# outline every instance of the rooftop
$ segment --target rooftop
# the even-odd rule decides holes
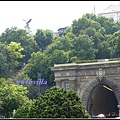
[[[108,13],[115,12],[119,12],[120,10],[120,5],[112,5],[114,4],[111,5],[100,13],[98,14]]]
[[[82,63],[78,64],[74,63],[62,64],[54,64],[54,67],[58,67],[67,66],[73,66],[77,65],[75,66],[79,65],[82,66],[89,65],[102,64],[108,64],[119,63],[119,61],[101,61],[103,62],[98,62],[86,63]]]
[[[58,31],[62,29],[66,29],[68,27],[62,27],[64,28],[59,28]]]

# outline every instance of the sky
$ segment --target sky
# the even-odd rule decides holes
[[[58,29],[63,27],[70,26],[72,25],[73,20],[77,20],[82,17],[82,15],[86,14],[87,13],[94,13],[94,5],[95,7],[95,13],[96,15],[101,12],[112,4],[116,5],[120,5],[120,1],[0,1],[0,34],[4,32],[7,29],[5,28],[17,27],[23,30],[26,24],[24,20],[23,22],[23,19],[27,21],[30,19],[32,19],[32,20],[29,25],[34,35],[37,29],[41,29],[45,30],[48,29],[54,31],[52,32],[57,32]]]

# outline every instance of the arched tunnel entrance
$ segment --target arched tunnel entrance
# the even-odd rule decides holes
[[[103,84],[98,84],[93,90],[90,96],[89,101],[90,104],[89,105],[90,109],[89,107],[90,112],[89,110],[90,113],[89,113],[91,116],[99,114],[101,114],[101,113],[106,115],[106,117],[113,117],[118,116],[119,112],[118,107],[117,108],[118,103],[115,95],[114,92],[110,87]]]

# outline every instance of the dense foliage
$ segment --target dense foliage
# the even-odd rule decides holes
[[[8,118],[12,116],[12,113],[14,109],[16,110],[23,105],[25,105],[29,100],[30,99],[26,96],[28,92],[27,88],[20,85],[20,86],[13,84],[10,85],[6,83],[5,79],[1,78],[3,79],[0,79],[1,83],[0,88],[0,99],[2,102],[1,106],[0,107],[0,115],[4,116]]]
[[[3,80],[6,81],[11,81],[15,83],[18,80],[38,80],[38,73],[40,73],[41,77],[48,82],[47,87],[42,86],[42,89],[45,91],[41,93],[44,94],[47,89],[55,85],[54,78],[54,73],[49,69],[55,65],[53,64],[60,64],[76,62],[76,63],[91,62],[95,62],[99,59],[104,59],[117,60],[120,56],[120,21],[116,22],[112,20],[102,16],[97,16],[93,14],[89,14],[87,13],[77,20],[73,20],[72,24],[66,30],[66,34],[63,36],[55,36],[51,30],[46,30],[38,29],[34,36],[30,36],[26,31],[22,29],[18,29],[17,27],[6,28],[6,29],[0,36],[0,84]],[[19,97],[15,91],[18,91],[19,96],[23,92],[26,100],[28,95],[32,99],[37,99],[38,95],[39,86],[33,86],[35,87],[29,85],[28,87],[22,86],[8,85],[7,82],[5,86],[0,86],[0,106],[1,114],[5,115],[10,116],[13,109],[17,109],[23,101]],[[26,87],[30,95],[26,94]],[[68,117],[65,113],[65,116],[58,116],[61,117]],[[12,103],[14,102],[16,104],[16,108]],[[8,111],[6,110],[6,106],[9,107]],[[20,94],[18,89],[22,89]],[[41,100],[45,97],[41,97],[40,100]],[[58,117],[56,114],[54,117]],[[20,101],[16,99],[20,99]],[[37,88],[34,90],[32,89]],[[8,101],[6,102],[3,101]]]
[[[33,101],[33,104],[29,105],[29,109],[28,106],[23,106],[19,109],[16,112],[14,118],[47,118],[88,118],[89,116],[87,112],[85,111],[85,107],[82,103],[80,98],[75,91],[69,90],[67,90],[63,88],[55,87],[53,87],[46,91],[46,93],[42,96],[41,96],[35,101]]]
[[[23,67],[26,63],[27,64],[25,69],[23,74],[22,72],[22,76],[26,76],[27,75],[30,79],[34,80],[38,79],[37,73],[41,73],[41,75],[44,79],[48,80],[48,85],[50,86],[55,85],[54,80],[54,76],[50,69],[54,64],[61,64],[75,62],[80,63],[81,60],[88,60],[94,61],[97,59],[102,59],[106,58],[107,59],[116,58],[120,56],[120,49],[119,28],[120,22],[114,22],[113,20],[106,18],[102,16],[97,16],[93,14],[89,14],[87,13],[77,20],[73,20],[72,25],[67,28],[66,30],[66,34],[63,36],[54,36],[52,31],[50,30],[46,30],[38,29],[35,34],[34,36],[29,36],[27,32],[24,30],[13,27],[11,29],[7,28],[4,33],[1,34],[0,39],[0,57],[1,61],[0,73],[1,77],[4,77],[6,73],[11,73],[11,71],[18,70]]]

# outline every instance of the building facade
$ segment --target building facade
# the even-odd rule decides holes
[[[104,16],[115,21],[120,21],[120,5],[110,5],[109,7],[104,10],[100,13],[99,12],[98,16]]]
[[[120,65],[119,61],[104,61],[106,62],[102,62],[79,64],[74,64],[76,63],[70,64],[63,64],[53,65],[55,66],[50,69],[55,72],[54,73],[55,78],[56,86],[60,87],[65,88],[68,90],[74,90],[80,97],[88,112],[91,116],[102,113],[106,115],[113,114],[114,112],[114,116],[111,117],[115,117],[115,115],[120,116]]]

